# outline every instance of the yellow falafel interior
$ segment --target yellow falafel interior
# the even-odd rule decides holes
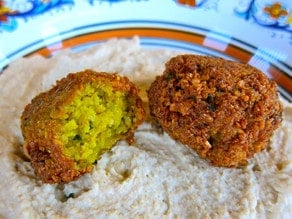
[[[96,161],[97,156],[101,154],[103,150],[109,149],[119,138],[121,134],[125,134],[134,122],[133,112],[127,112],[128,103],[125,93],[118,91],[114,92],[110,85],[97,84],[97,86],[90,85],[86,85],[83,91],[78,93],[70,105],[64,107],[64,113],[61,117],[62,126],[60,139],[64,145],[64,154],[76,161],[80,166],[90,164]]]
[[[140,123],[144,120],[145,114],[140,97],[138,95],[138,89],[126,77],[122,77],[117,74],[98,73],[88,70],[78,73],[70,74],[65,78],[57,82],[57,85],[47,92],[41,94],[34,98],[31,103],[25,109],[22,116],[22,122],[21,127],[25,141],[24,145],[24,149],[30,158],[36,173],[44,182],[52,183],[61,182],[68,182],[78,177],[83,174],[92,170],[92,166],[98,159],[103,152],[110,149],[119,140],[132,137],[134,131]]]

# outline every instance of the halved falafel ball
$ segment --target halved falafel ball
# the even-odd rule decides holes
[[[225,60],[218,58],[187,54],[171,58],[166,64],[165,70],[161,76],[156,77],[148,91],[150,112],[169,135],[192,148],[198,153],[200,157],[208,159],[213,165],[217,166],[234,167],[247,164],[247,159],[266,147],[273,132],[279,125],[282,120],[282,106],[278,97],[276,83],[268,78],[259,70],[249,65]]]
[[[134,131],[140,123],[144,120],[145,114],[136,86],[132,83],[126,77],[122,77],[117,74],[100,73],[89,70],[76,73],[72,73],[59,81],[53,88],[46,92],[40,94],[33,99],[25,108],[21,118],[21,127],[24,138],[24,150],[31,160],[32,165],[37,175],[46,183],[65,183],[74,180],[83,174],[91,171],[94,164],[103,152],[113,147],[118,140],[125,139],[132,139]]]

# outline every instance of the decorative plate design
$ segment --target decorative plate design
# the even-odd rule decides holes
[[[185,51],[191,53],[222,57],[248,63],[260,69],[277,82],[281,93],[285,98],[291,101],[292,85],[292,2],[288,0],[238,0],[234,1],[222,0],[176,0],[163,1],[148,0],[28,0],[0,0],[0,69],[4,68],[12,61],[22,56],[31,56],[37,54],[48,57],[65,48],[71,48],[74,52],[113,37],[124,37],[128,38],[138,35],[143,46],[151,48],[165,48]]]

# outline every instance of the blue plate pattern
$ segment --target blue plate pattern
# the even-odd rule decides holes
[[[237,16],[242,17],[247,20],[254,19],[258,24],[281,28],[288,31],[292,31],[292,14],[291,10],[292,6],[287,2],[290,0],[279,0],[275,1],[259,0],[241,0],[234,6],[234,11]],[[0,32],[5,31],[13,31],[17,29],[18,24],[17,20],[20,19],[28,20],[29,18],[49,12],[51,10],[55,10],[61,13],[64,7],[75,7],[75,0],[28,0],[24,1],[14,0],[8,1],[0,0]],[[205,9],[209,9],[211,0],[173,0],[175,3],[193,8],[200,7],[204,7],[205,4]],[[113,4],[123,2],[129,0],[87,0],[88,4],[94,7],[98,6],[98,3],[106,2]],[[148,0],[133,0],[137,2]],[[218,7],[215,3],[212,7]],[[209,4],[204,3],[209,2]]]

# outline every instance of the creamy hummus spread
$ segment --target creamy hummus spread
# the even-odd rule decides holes
[[[89,69],[99,71],[116,72],[127,76],[141,88],[141,94],[145,102],[147,102],[145,90],[158,74],[163,72],[165,62],[178,52],[166,50],[148,50],[140,47],[138,37],[130,40],[120,40],[114,39],[81,52],[75,53],[69,50],[63,51],[48,59],[38,56],[20,59],[10,64],[0,77],[1,96],[0,101],[0,157],[0,218],[135,218],[139,217],[154,218],[286,218],[292,217],[292,105],[283,100],[284,110],[284,118],[281,127],[277,129],[272,138],[270,146],[250,159],[248,166],[241,168],[221,168],[210,166],[207,161],[201,159],[194,151],[172,139],[158,128],[150,123],[149,119],[140,126],[135,134],[135,144],[130,146],[124,141],[119,142],[112,150],[104,153],[95,166],[93,172],[85,175],[73,182],[66,184],[44,184],[36,177],[29,161],[23,154],[22,149],[23,140],[20,128],[20,116],[25,106],[37,94],[50,88],[56,81],[69,73]]]

